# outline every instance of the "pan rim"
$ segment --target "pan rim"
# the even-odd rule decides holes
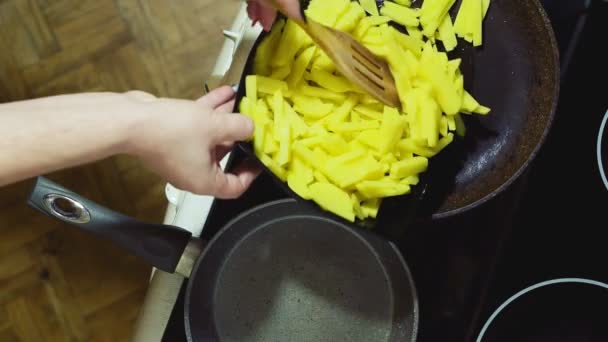
[[[514,184],[530,167],[536,159],[540,151],[543,147],[554,124],[559,98],[561,84],[560,79],[560,59],[556,36],[553,28],[547,14],[539,0],[528,0],[533,6],[542,23],[542,25],[547,34],[548,47],[550,51],[553,51],[551,62],[555,67],[551,75],[554,80],[554,85],[552,93],[551,107],[548,110],[547,123],[538,141],[528,156],[519,168],[504,182],[491,192],[480,198],[464,206],[457,208],[435,213],[431,215],[431,220],[439,220],[448,218],[462,214],[479,207],[485,204],[504,192]]]
[[[301,217],[307,215],[311,216],[315,219],[328,221],[346,231],[364,244],[365,248],[371,252],[381,268],[385,278],[389,280],[389,285],[392,292],[396,292],[393,286],[393,283],[385,265],[378,260],[378,253],[371,243],[363,237],[364,232],[359,228],[335,219],[327,215],[313,211],[304,206],[299,206],[301,212],[297,214],[284,217],[279,217],[268,221],[249,232],[244,236],[248,236],[276,221],[286,218]],[[418,293],[413,275],[403,255],[394,243],[386,238],[378,237],[386,242],[391,251],[394,253],[398,260],[402,269],[401,273],[406,279],[409,289],[407,293],[411,301],[412,322],[411,329],[411,342],[416,341],[418,335],[420,318],[419,302]],[[272,201],[256,206],[239,214],[222,227],[207,244],[204,250],[197,259],[190,277],[191,280],[196,278],[196,274],[200,268],[200,265],[205,257],[211,250],[215,244],[224,234],[228,230],[241,220],[253,213],[261,209],[278,205],[291,203],[298,205],[298,200],[291,198],[287,198]],[[195,342],[192,331],[191,320],[190,304],[193,288],[193,282],[189,282],[186,289],[184,308],[184,322],[187,340],[190,342]],[[233,253],[240,243],[230,247],[229,255]]]
[[[418,293],[413,275],[403,255],[399,250],[395,243],[389,240],[389,244],[394,251],[402,265],[405,269],[405,276],[407,277],[411,291],[412,297],[412,309],[413,315],[412,334],[411,341],[413,342],[417,340],[418,336],[418,332],[420,325],[420,321],[419,300]]]
[[[229,229],[238,221],[242,220],[243,218],[260,209],[283,203],[295,202],[296,200],[292,198],[286,198],[273,201],[267,202],[244,211],[226,223],[209,241],[202,252],[197,259],[193,267],[189,280],[195,279],[196,274],[203,259],[209,252],[215,243],[223,236],[225,231]],[[192,333],[190,323],[190,305],[189,305],[192,289],[193,282],[189,282],[187,287],[185,296],[184,315],[186,335],[189,342],[195,342],[192,338]]]

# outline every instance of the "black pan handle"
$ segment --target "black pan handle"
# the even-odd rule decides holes
[[[101,206],[43,177],[38,177],[28,200],[28,205],[62,221],[112,241],[161,270],[172,273],[174,272],[191,238],[191,233],[181,228],[159,224],[149,224],[115,212]]]

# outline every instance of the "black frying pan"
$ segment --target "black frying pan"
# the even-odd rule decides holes
[[[483,104],[493,109],[488,117],[464,116],[468,132],[464,139],[458,139],[444,151],[430,161],[430,166],[411,196],[405,196],[384,201],[377,220],[394,221],[393,215],[413,206],[412,202],[422,198],[417,215],[421,217],[443,218],[462,213],[483,204],[503,191],[523,173],[534,159],[548,133],[553,119],[559,91],[559,72],[558,51],[553,31],[542,7],[537,0],[492,0],[483,27],[484,39],[482,47],[473,49],[470,44],[459,40],[459,47],[450,54],[450,58],[462,58],[462,71],[465,78],[465,88]],[[267,36],[262,32],[251,52],[243,72],[237,95],[235,111],[241,98],[245,96],[245,77],[253,73],[253,61],[258,44]],[[255,158],[252,145],[248,143],[240,143],[240,147],[249,155]],[[293,198],[300,198],[276,177],[276,179]],[[458,5],[451,10],[454,19]],[[421,1],[413,1],[416,7]],[[402,226],[406,220],[401,219]]]
[[[189,341],[351,341],[416,341],[418,314],[416,290],[408,268],[395,246],[386,240],[299,205],[291,199],[268,203],[243,213],[229,223],[208,242],[192,238],[190,232],[177,227],[144,223],[106,209],[43,178],[38,179],[27,203],[44,213],[119,244],[163,271],[176,272],[190,278],[185,299],[185,324]]]

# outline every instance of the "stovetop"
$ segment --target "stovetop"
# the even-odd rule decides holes
[[[584,261],[574,262],[570,255],[580,248],[582,256],[576,260],[595,260],[602,241],[593,235],[600,223],[592,224],[588,212],[600,203],[608,203],[608,188],[604,188],[595,162],[590,154],[595,151],[594,141],[600,126],[596,119],[604,117],[594,109],[588,108],[589,97],[579,97],[573,101],[568,100],[569,91],[582,90],[591,96],[597,93],[578,75],[571,76],[570,68],[580,70],[581,51],[575,48],[580,29],[578,23],[583,21],[587,1],[544,0],[543,3],[554,25],[562,57],[563,71],[562,99],[552,134],[529,172],[501,195],[479,208],[460,216],[439,222],[414,224],[408,229],[407,238],[399,246],[413,274],[418,292],[421,314],[418,341],[469,341],[473,339],[479,327],[498,304],[524,285],[532,281],[568,270],[602,279],[607,277],[597,272],[601,265]],[[288,196],[266,175],[262,175],[239,200],[216,200],[204,228],[202,238],[209,239],[229,220],[243,211],[259,204]],[[164,341],[185,341],[183,314],[183,289],[164,337]],[[558,231],[554,226],[559,222],[573,223],[559,233],[564,233],[563,243],[556,242]],[[590,44],[593,26],[589,24],[581,40],[581,46]],[[239,161],[244,156],[238,151],[234,151],[232,161]],[[584,198],[600,198],[603,202],[588,203]],[[568,239],[568,232],[580,238]],[[605,2],[594,7],[607,7]]]
[[[608,118],[608,94],[606,90],[608,71],[604,58],[597,48],[598,42],[606,41],[605,35],[608,31],[608,1],[594,1],[591,5],[585,25],[581,32],[577,47],[572,53],[569,68],[562,78],[560,100],[554,125],[545,144],[528,176],[528,183],[520,203],[521,209],[514,219],[513,231],[507,240],[484,306],[481,310],[481,318],[485,319],[502,303],[517,292],[537,283],[558,278],[582,278],[608,283],[608,270],[606,263],[608,256],[605,214],[608,209],[608,183],[604,175],[608,170],[608,132],[606,125]]]

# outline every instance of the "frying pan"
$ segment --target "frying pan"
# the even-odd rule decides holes
[[[492,0],[483,25],[484,39],[482,47],[475,48],[460,39],[457,49],[448,54],[450,58],[462,58],[461,70],[464,76],[466,89],[483,104],[491,108],[492,112],[485,117],[463,115],[468,132],[464,138],[455,140],[449,147],[430,160],[429,169],[421,176],[421,181],[413,190],[413,194],[384,200],[382,206],[394,209],[380,211],[378,220],[410,208],[416,202],[416,217],[421,218],[441,219],[466,212],[483,204],[508,188],[530,165],[544,142],[553,121],[559,90],[559,70],[558,51],[553,30],[542,7],[537,0]],[[235,112],[239,110],[239,102],[245,95],[245,77],[253,73],[253,62],[258,45],[268,34],[263,32],[258,38],[249,56],[243,71],[237,94]],[[237,145],[255,159],[252,143],[242,142]],[[275,176],[276,181],[294,198],[304,201]],[[458,3],[452,9],[451,16],[455,18],[456,10],[460,7]],[[419,6],[421,1],[413,1],[414,6]],[[361,225],[375,225],[377,222],[367,223]],[[266,172],[270,171],[260,163]]]
[[[330,216],[311,211],[292,199],[280,200],[261,205],[239,215],[218,232],[210,242],[192,238],[190,232],[177,227],[140,222],[102,207],[40,176],[28,200],[30,205],[48,215],[117,243],[161,270],[189,277],[185,300],[185,328],[190,341],[415,341],[417,333],[418,309],[416,290],[408,268],[395,246],[387,240],[336,220]]]

